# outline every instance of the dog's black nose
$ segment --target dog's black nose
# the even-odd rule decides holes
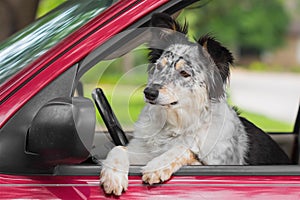
[[[145,98],[152,101],[156,99],[158,97],[159,93],[158,89],[153,87],[146,87],[144,90]]]

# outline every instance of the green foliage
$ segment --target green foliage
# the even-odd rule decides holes
[[[39,4],[39,5],[37,12],[37,16],[36,14],[37,18],[38,18],[44,15],[62,3],[66,1],[67,0],[41,0]]]
[[[185,17],[190,25],[191,33],[198,38],[202,34],[210,33],[215,36],[227,46],[248,48],[262,50],[269,50],[280,46],[283,42],[284,36],[286,32],[289,20],[289,16],[284,9],[282,1],[278,0],[242,0],[244,1],[236,0],[215,0],[198,9],[188,9],[182,14],[186,16],[179,19],[184,20]]]

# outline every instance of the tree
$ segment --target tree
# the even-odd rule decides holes
[[[1,29],[0,34],[0,41],[4,40],[5,39],[17,31],[21,29],[30,23],[35,19],[35,17],[39,2],[39,0],[32,0],[28,1],[20,0],[0,0],[0,25]]]
[[[286,32],[288,27],[289,17],[283,6],[282,1],[278,0],[242,0],[244,1],[236,0],[214,0],[199,9],[189,9],[193,12],[187,12],[187,20],[189,23],[191,29],[196,30],[192,34],[198,36],[202,34],[209,33],[215,36],[221,41],[232,48],[256,50],[261,52],[267,50],[271,50],[279,46],[283,43]]]
[[[40,17],[66,0],[0,0],[0,25],[1,29],[0,34],[0,42],[2,41],[19,30],[23,28],[32,22],[37,18],[35,17]]]

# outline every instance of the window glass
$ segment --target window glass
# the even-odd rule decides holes
[[[94,0],[84,1],[74,0],[72,1],[68,1],[58,7],[43,17],[39,19],[0,45],[0,84],[1,84],[30,63],[42,55],[69,35],[75,31],[85,23],[103,11],[114,3],[116,1],[108,0]]]

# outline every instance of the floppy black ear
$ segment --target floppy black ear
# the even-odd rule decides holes
[[[181,43],[185,41],[186,39],[187,28],[187,24],[185,22],[183,26],[182,26],[169,15],[164,13],[156,13],[152,15],[150,22],[150,23],[152,35],[151,42],[150,40],[149,47],[150,51],[149,55],[149,59],[150,63],[155,63],[157,59],[161,56],[164,50],[170,45],[174,43]]]
[[[233,64],[233,57],[230,51],[226,48],[219,43],[221,42],[216,41],[215,38],[212,37],[208,35],[205,35],[199,39],[198,42],[208,53],[214,61],[218,68],[223,81],[225,83],[230,74],[229,65]]]
[[[154,27],[165,28],[165,33],[168,34],[168,33],[171,34],[175,32],[179,32],[185,34],[187,33],[187,25],[186,23],[182,26],[169,15],[164,13],[155,13],[154,15],[153,13],[150,23],[151,27]]]

